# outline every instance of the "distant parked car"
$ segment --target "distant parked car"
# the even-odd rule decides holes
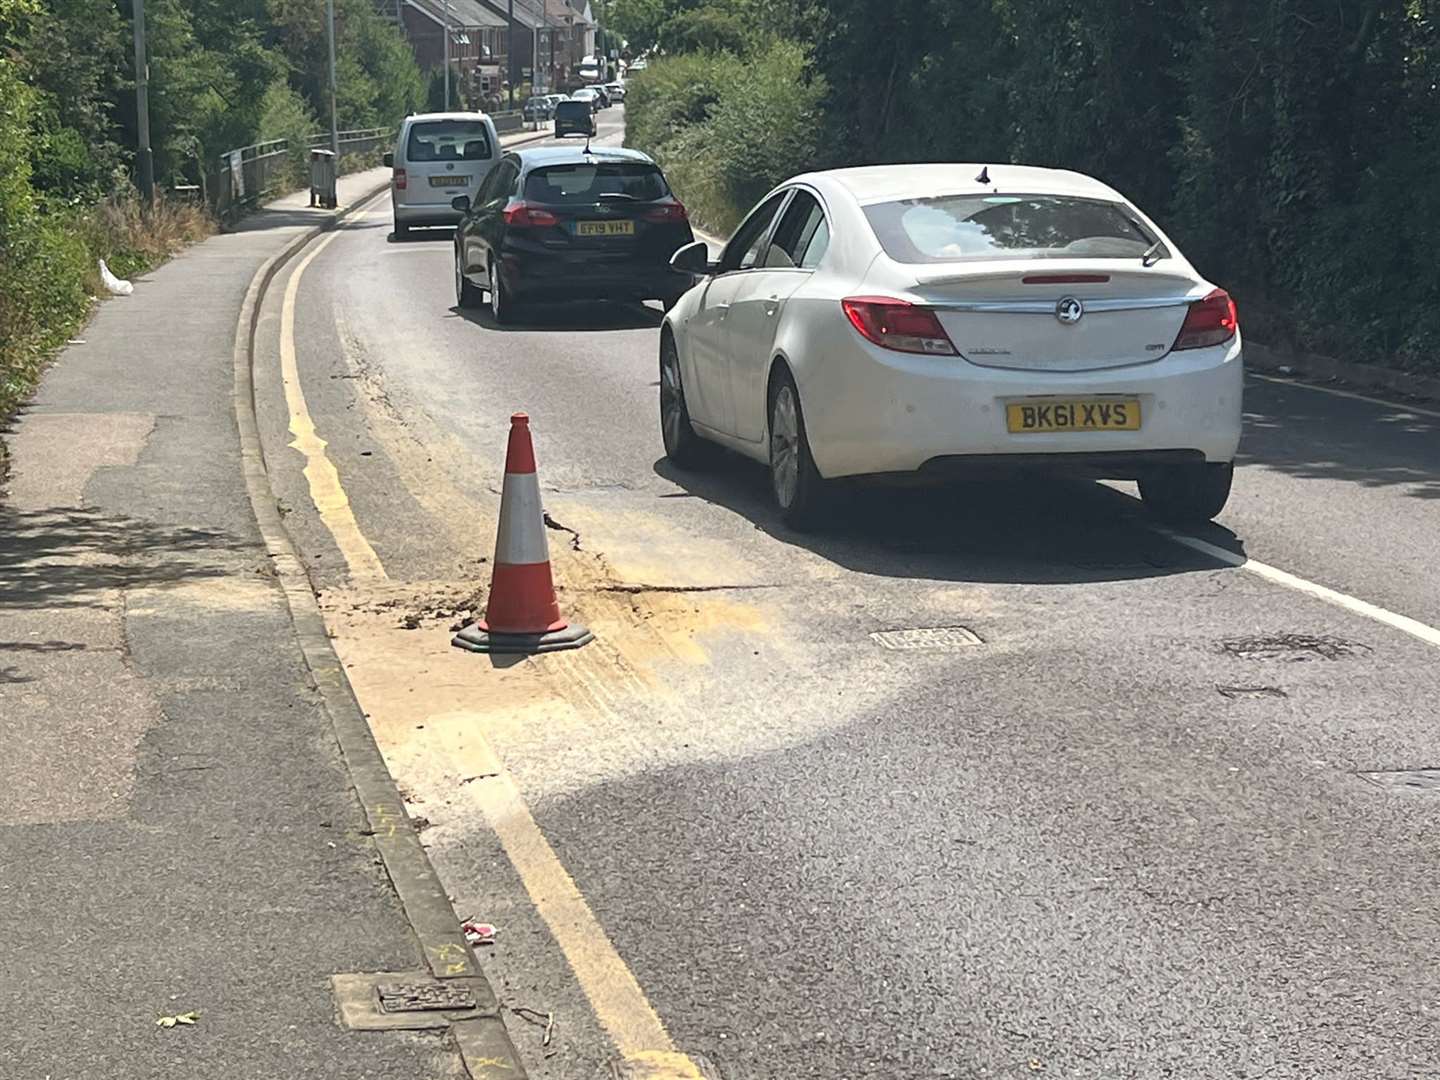
[[[391,192],[395,235],[402,238],[412,226],[453,225],[461,216],[451,207],[451,199],[458,195],[473,195],[500,157],[500,143],[493,120],[486,114],[455,112],[410,115],[402,121],[393,153],[385,154],[384,163],[392,168]]]
[[[547,96],[531,96],[522,107],[522,119],[528,123],[549,121],[553,112],[553,104]]]
[[[581,134],[593,137],[598,133],[592,104],[588,100],[563,100],[556,105],[554,134],[557,138],[573,134]]]
[[[580,101],[584,102],[591,110],[592,114],[599,111],[602,107],[598,93],[593,87],[586,87],[576,91],[572,96],[571,100]]]
[[[625,86],[619,81],[605,84],[604,88],[607,93],[613,102],[620,103],[624,103],[626,92]]]
[[[595,92],[600,102],[600,109],[609,108],[612,102],[605,85],[596,83],[592,88]]]
[[[546,95],[546,98],[549,102],[551,107],[552,115],[553,116],[554,107],[562,101],[567,100],[567,95],[556,93]]]

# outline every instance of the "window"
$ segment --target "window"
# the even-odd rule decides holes
[[[905,200],[866,206],[865,213],[887,255],[902,263],[928,263],[975,259],[1036,258],[1139,258],[1157,241],[1123,204],[1096,199],[1051,195],[969,195]]]
[[[418,122],[411,126],[406,151],[407,160],[412,163],[443,161],[465,161],[488,160],[492,155],[489,133],[484,121],[446,120]]]
[[[722,273],[737,270],[751,269],[757,265],[773,220],[788,192],[782,191],[772,196],[753,211],[727,245],[723,254],[719,268]]]
[[[619,202],[630,201],[651,202],[665,197],[669,192],[663,176],[656,166],[641,162],[610,162],[600,163],[580,162],[537,169],[529,174],[525,182],[525,199],[547,204],[584,204],[596,202],[608,195]]]
[[[513,158],[506,158],[493,169],[482,185],[476,197],[477,204],[483,204],[507,198],[514,193],[515,183],[520,169]]]
[[[816,198],[807,191],[798,188],[775,231],[765,262],[767,267],[813,269],[819,262],[828,244],[829,233],[823,210]]]

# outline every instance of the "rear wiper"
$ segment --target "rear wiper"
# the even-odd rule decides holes
[[[1143,267],[1149,267],[1159,261],[1160,253],[1164,247],[1163,241],[1158,240],[1141,255],[1141,262]]]
[[[619,199],[629,201],[638,201],[636,196],[627,193],[619,192],[608,192],[597,195],[597,199]]]

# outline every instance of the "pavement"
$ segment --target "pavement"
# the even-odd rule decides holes
[[[454,909],[498,925],[497,943],[478,957],[527,1072],[538,1080],[608,1076],[740,1080],[942,1077],[1400,1078],[1440,1076],[1434,945],[1440,925],[1440,884],[1433,872],[1440,792],[1405,772],[1435,766],[1440,589],[1433,571],[1440,410],[1341,396],[1291,381],[1251,378],[1236,495],[1216,525],[1178,538],[1153,529],[1127,485],[999,478],[935,491],[857,490],[829,530],[796,535],[771,510],[760,468],[727,458],[709,472],[678,472],[662,457],[656,409],[657,309],[584,305],[533,312],[512,328],[454,305],[449,231],[394,238],[384,201],[369,203],[279,271],[257,310],[253,382],[258,433],[287,532],[307,568],[336,654]],[[562,609],[598,634],[583,651],[514,661],[459,652],[449,636],[485,600],[509,414],[529,411]],[[117,407],[86,445],[85,505],[107,513],[113,489],[170,439],[140,518],[174,523],[173,506],[222,501],[236,470],[219,414],[187,424],[130,402],[158,382],[142,377],[115,391]],[[269,770],[302,766],[255,734],[249,799],[260,800]],[[127,629],[122,641],[152,665],[201,639],[175,631],[158,644]],[[297,942],[317,972],[361,969],[324,935]],[[241,503],[187,516],[180,523],[248,535]],[[104,816],[107,754],[98,754],[76,812]],[[168,538],[139,546],[137,564],[191,565]],[[257,967],[244,955],[203,985],[222,996]],[[26,933],[4,961],[39,968],[47,940]],[[19,676],[76,658],[59,649],[19,654]],[[96,742],[140,726],[116,701]],[[359,1044],[405,1070],[413,1044]],[[302,889],[314,867],[288,865],[270,887]],[[124,463],[145,415],[158,415],[134,466]],[[602,143],[622,138],[623,109],[602,114]],[[302,740],[307,711],[297,702],[282,729]],[[270,695],[284,685],[238,651]],[[314,1075],[371,1075],[341,1059]],[[204,749],[204,717],[188,716],[184,732]],[[32,640],[88,643],[57,628]],[[363,864],[363,836],[337,849]],[[37,860],[31,848],[6,853],[8,866]],[[253,718],[245,687],[226,699]],[[211,769],[171,784],[219,782]],[[215,802],[175,804],[213,818]],[[233,657],[219,647],[194,669]]]
[[[254,276],[268,260],[331,218],[302,193],[277,200],[136,282],[135,295],[103,303],[5,433],[10,471],[0,503],[0,741],[6,748],[0,792],[0,906],[6,913],[0,952],[0,1072],[7,1079],[335,1076],[413,1080],[466,1075],[451,1039],[435,1032],[374,1035],[344,1031],[336,1022],[329,981],[332,973],[424,971],[428,962],[377,849],[324,701],[298,643],[292,613],[246,492],[233,401],[236,323]],[[385,184],[388,169],[341,178],[342,207]],[[158,1026],[157,1018],[198,1011],[196,1025]]]

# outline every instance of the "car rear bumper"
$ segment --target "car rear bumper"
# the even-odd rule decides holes
[[[393,216],[396,223],[409,226],[444,225],[456,225],[463,216],[451,207],[448,202],[431,204],[403,204],[392,199]]]
[[[897,472],[948,472],[992,465],[1066,468],[1114,478],[1132,478],[1154,465],[1190,461],[1228,462],[1234,459],[1241,433],[1243,378],[1242,348],[1238,337],[1227,345],[1168,354],[1160,360],[1124,368],[1074,373],[1052,373],[981,368],[958,357],[935,357],[898,353],[870,345],[845,326],[824,347],[810,353],[817,361],[796,371],[811,449],[820,473],[827,477]],[[1007,430],[1006,404],[1093,397],[1138,399],[1142,422],[1138,431],[1068,431],[1022,434]]]
[[[682,295],[694,282],[688,275],[678,274],[662,264],[613,262],[569,263],[553,259],[528,259],[507,255],[502,264],[505,283],[514,298],[521,300],[575,300],[608,299],[624,300],[673,298]]]

